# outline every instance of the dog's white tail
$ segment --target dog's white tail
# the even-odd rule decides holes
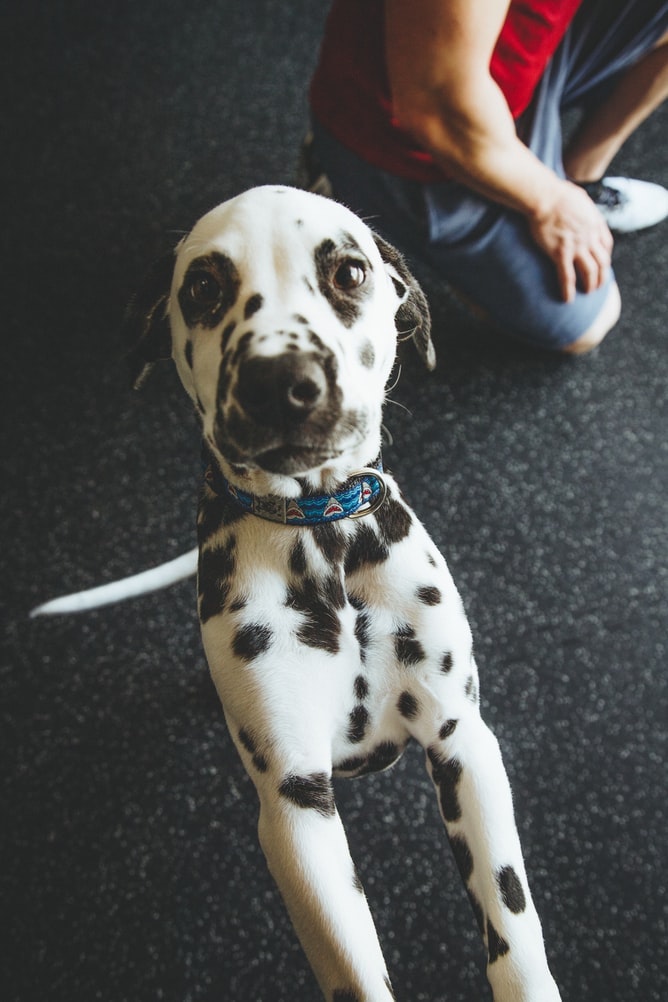
[[[198,548],[196,547],[172,560],[140,573],[91,589],[62,596],[47,602],[33,609],[30,614],[31,618],[42,615],[57,615],[89,610],[135,597],[165,588],[194,574],[197,568]]]

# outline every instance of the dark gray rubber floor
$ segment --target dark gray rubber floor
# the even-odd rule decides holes
[[[139,276],[205,209],[255,183],[292,181],[296,151],[307,120],[306,91],[326,5],[259,0],[111,2],[28,0],[3,8],[3,344],[3,640],[0,745],[2,775],[0,997],[11,1002],[214,1002],[316,1002],[319,994],[255,844],[255,798],[228,738],[199,644],[192,581],[143,600],[80,617],[30,621],[26,613],[37,601],[158,563],[192,545],[199,464],[196,428],[174,375],[166,368],[141,396],[130,395],[121,358],[120,319]],[[667,258],[665,226],[617,243],[615,261],[626,307],[618,329],[593,357],[571,362],[529,353],[484,331],[429,277],[426,284],[434,315],[439,367],[428,377],[409,353],[393,398],[409,410],[388,405],[386,461],[447,556],[474,625],[485,716],[500,738],[510,775],[532,885],[564,1001],[664,1002],[668,994],[666,743],[668,732],[666,650],[668,439],[666,432]],[[443,834],[421,757],[414,749],[390,774],[337,786],[339,804],[375,916],[399,1001],[472,1002],[487,997],[482,947]],[[666,182],[666,110],[644,125],[615,164],[616,171]]]

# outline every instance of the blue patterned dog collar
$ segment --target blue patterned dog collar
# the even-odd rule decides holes
[[[348,518],[359,518],[377,511],[383,503],[387,495],[387,488],[380,461],[377,467],[365,467],[353,472],[340,490],[330,494],[308,495],[298,498],[286,498],[275,496],[259,497],[244,491],[228,482],[212,463],[206,468],[205,479],[210,488],[217,494],[227,493],[243,510],[267,520],[288,525],[316,525]]]

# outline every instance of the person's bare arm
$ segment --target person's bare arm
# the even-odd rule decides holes
[[[564,300],[573,299],[577,279],[587,292],[600,286],[609,265],[612,242],[610,231],[588,196],[577,186],[558,177],[535,157],[517,136],[513,119],[503,94],[489,72],[490,59],[509,6],[508,0],[415,0],[409,5],[402,0],[386,0],[386,58],[394,112],[399,125],[411,133],[452,177],[481,194],[527,216],[533,239],[555,263]]]

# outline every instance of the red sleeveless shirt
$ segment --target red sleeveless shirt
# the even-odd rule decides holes
[[[393,116],[384,55],[384,0],[334,0],[327,22],[318,65],[311,84],[310,99],[314,116],[339,142],[373,165],[403,177],[426,183],[442,180],[444,175],[427,152],[421,149],[406,132],[398,128]],[[558,46],[582,0],[512,0],[490,63],[490,71],[504,93],[513,117],[517,118],[526,109],[549,60]]]

